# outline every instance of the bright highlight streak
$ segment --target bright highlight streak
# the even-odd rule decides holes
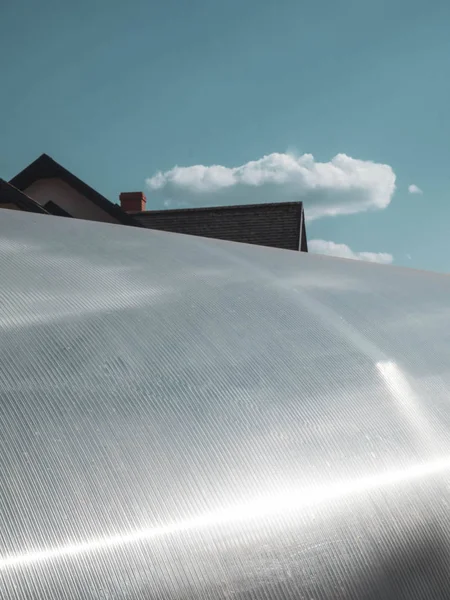
[[[402,417],[407,420],[410,426],[414,429],[415,433],[428,448],[434,453],[438,453],[437,443],[437,433],[433,428],[427,416],[423,405],[405,376],[396,363],[391,361],[377,362],[377,369],[382,376],[397,406]]]
[[[315,506],[328,500],[339,499],[392,485],[416,480],[450,470],[450,456],[430,462],[411,466],[401,470],[387,472],[354,480],[332,483],[326,486],[306,488],[260,499],[222,511],[212,512],[196,518],[160,527],[144,529],[135,532],[87,541],[82,543],[0,558],[0,571],[8,568],[19,567],[65,557],[132,544],[137,542],[150,540],[160,537],[194,530],[198,531],[211,527],[238,523],[244,521],[250,521],[284,512]]]

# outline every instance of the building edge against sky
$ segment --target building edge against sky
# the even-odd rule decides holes
[[[304,252],[308,251],[303,202],[277,202],[231,206],[220,206],[158,210],[146,210],[146,196],[141,192],[127,192],[120,194],[120,205],[110,201],[46,154],[43,154],[9,181],[0,180],[0,208],[27,211],[79,219],[141,227],[198,236]]]

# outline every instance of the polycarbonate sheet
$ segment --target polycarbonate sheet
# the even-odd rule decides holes
[[[84,599],[303,599],[447,598],[449,589],[450,507],[450,280],[447,276],[173,234],[5,211],[0,214],[0,598],[5,599],[77,598]]]

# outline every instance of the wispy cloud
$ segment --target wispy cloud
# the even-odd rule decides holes
[[[176,166],[164,172],[159,172],[145,181],[153,194],[174,207],[182,202],[193,206],[201,204],[208,205],[253,203],[304,200],[307,219],[311,220],[323,217],[349,214],[384,209],[390,204],[395,188],[395,174],[389,165],[353,158],[344,154],[338,154],[328,162],[317,162],[310,153],[298,156],[293,153],[273,153],[236,167],[195,165],[184,167]]]
[[[423,192],[421,188],[414,184],[410,184],[408,188],[408,192],[411,194],[423,194]]]
[[[353,251],[348,245],[336,243],[332,241],[328,241],[317,239],[308,241],[308,248],[310,252],[315,253],[350,259],[362,260],[365,261],[385,264],[389,264],[393,262],[393,256],[387,253],[367,252],[366,251],[358,252]]]

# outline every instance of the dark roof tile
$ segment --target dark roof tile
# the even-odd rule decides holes
[[[219,239],[286,249],[307,251],[306,235],[304,223],[303,207],[301,202],[286,202],[265,204],[163,210],[134,213],[134,217],[140,221],[146,228]]]

